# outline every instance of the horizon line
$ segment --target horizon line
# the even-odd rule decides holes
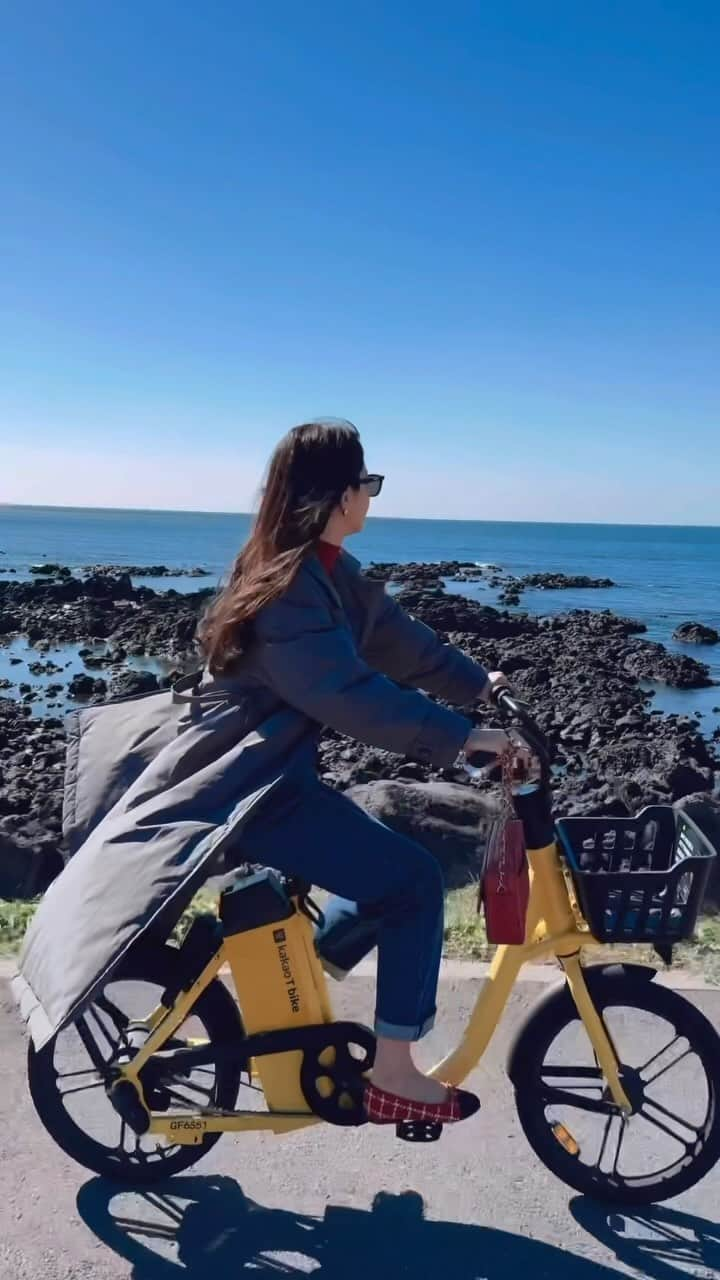
[[[720,525],[707,523],[703,524],[691,524],[655,522],[540,520],[480,519],[474,518],[452,517],[388,516],[367,516],[368,521],[382,521],[500,525],[552,526],[565,525],[569,527],[687,529],[719,529]],[[174,508],[87,506],[35,503],[17,503],[0,501],[0,512],[7,510],[61,511],[72,512],[104,512],[122,514],[217,516],[233,518],[241,517],[253,518],[254,512]]]

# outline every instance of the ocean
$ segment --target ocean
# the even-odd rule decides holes
[[[525,591],[521,608],[536,614],[552,614],[574,608],[608,609],[646,623],[649,638],[708,662],[714,679],[720,682],[720,646],[680,646],[670,638],[677,624],[687,620],[700,621],[720,629],[720,527],[669,527],[370,518],[363,533],[348,541],[348,547],[362,562],[458,560],[497,565],[515,574],[550,571],[611,578],[618,586],[608,590]],[[202,567],[211,571],[210,578],[142,579],[146,585],[190,591],[220,581],[247,535],[252,517],[240,514],[0,506],[0,581],[28,578],[30,566],[45,560],[78,569],[97,563]],[[701,712],[705,733],[720,723],[720,716],[712,711],[720,702],[720,688],[685,692],[658,688],[653,704],[664,711]],[[493,605],[495,593],[484,584],[455,584],[451,587]]]

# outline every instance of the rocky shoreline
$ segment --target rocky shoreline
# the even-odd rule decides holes
[[[657,681],[682,690],[712,685],[706,664],[643,639],[644,625],[605,611],[576,611],[548,618],[494,608],[445,590],[445,581],[466,582],[482,577],[498,586],[608,586],[610,580],[572,579],[549,573],[510,581],[495,567],[453,563],[370,566],[370,575],[393,584],[401,604],[489,668],[502,668],[532,705],[554,748],[556,808],[560,814],[632,813],[648,803],[673,803],[698,795],[712,805],[720,793],[720,730],[706,739],[697,718],[654,712],[640,681]],[[0,896],[26,896],[41,891],[63,865],[60,842],[64,749],[64,724],[59,715],[35,717],[32,705],[37,693],[28,677],[50,676],[59,702],[69,696],[81,703],[156,689],[196,663],[194,639],[197,622],[213,593],[208,589],[182,593],[133,585],[130,573],[103,566],[80,578],[59,570],[27,581],[0,581],[0,645],[25,636],[35,651],[26,666],[17,658],[0,700]],[[458,810],[479,812],[491,802],[495,791],[489,779],[470,800],[470,782],[460,769],[438,771],[327,732],[320,748],[321,771],[328,782],[342,789],[357,787],[366,801],[368,786],[383,784],[383,817],[391,822],[394,809],[407,815],[409,795],[397,788],[432,783],[452,842],[452,796]],[[85,670],[68,682],[64,667],[53,660],[53,649],[80,644]],[[165,675],[142,669],[143,659],[162,659]],[[469,709],[478,721],[488,720],[492,713],[478,707]]]

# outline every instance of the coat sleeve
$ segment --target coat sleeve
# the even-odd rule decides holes
[[[489,675],[483,666],[469,658],[453,645],[443,643],[432,629],[408,613],[383,590],[375,622],[363,650],[369,663],[395,680],[414,686],[459,705],[463,705],[478,699],[486,684]]]
[[[472,727],[466,718],[452,710],[441,707],[413,689],[401,689],[383,674],[376,672],[358,653],[353,636],[342,616],[333,617],[330,609],[305,592],[305,598],[296,591],[264,608],[255,619],[255,658],[264,679],[280,698],[318,722],[368,744],[443,767],[453,764]]]

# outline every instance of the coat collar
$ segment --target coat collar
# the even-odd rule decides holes
[[[316,554],[312,553],[304,563],[306,568],[332,597],[336,604],[342,606],[342,601],[331,576],[327,573]],[[355,577],[361,573],[361,565],[359,561],[343,548],[337,561],[336,569]]]

